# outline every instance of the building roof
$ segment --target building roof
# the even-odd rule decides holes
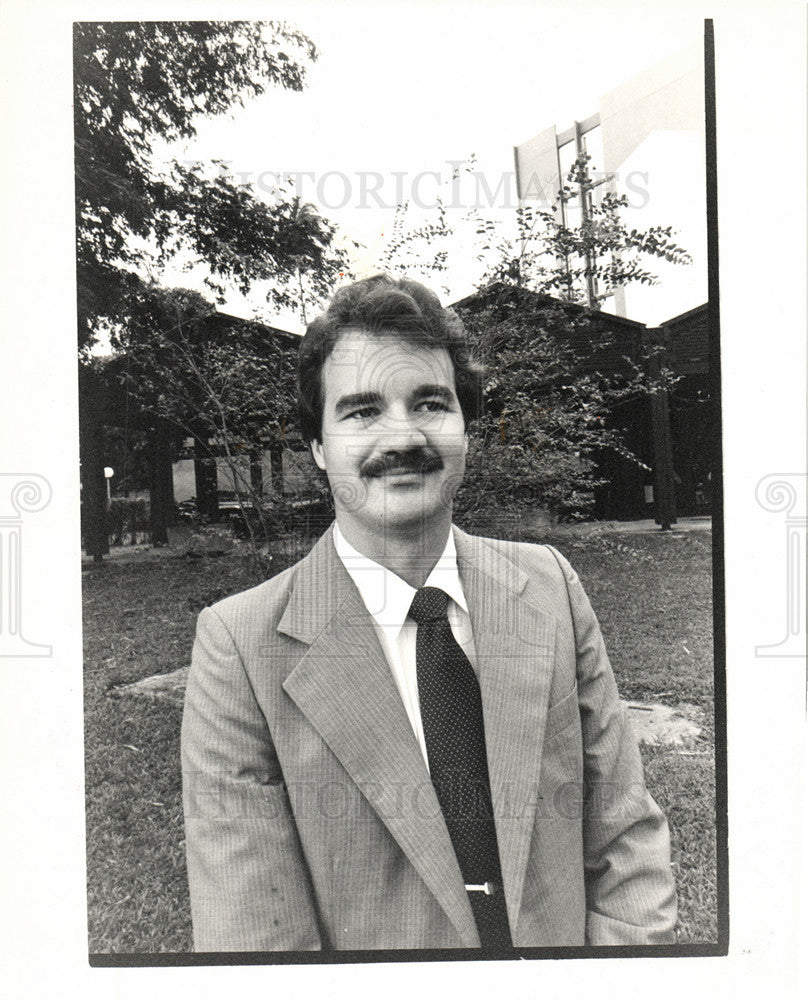
[[[702,374],[708,371],[708,350],[707,303],[671,318],[658,327],[648,327],[643,323],[601,310],[593,310],[575,303],[570,303],[551,295],[497,280],[451,305],[460,312],[473,312],[489,304],[496,295],[511,302],[515,297],[521,301],[530,301],[532,308],[559,310],[577,318],[584,317],[590,321],[586,326],[577,325],[570,331],[567,343],[582,356],[582,370],[598,369],[613,373],[624,369],[627,355],[637,364],[641,361],[644,346],[661,342],[667,349],[667,364],[679,374]],[[609,332],[610,337],[606,346],[593,342],[593,334]]]

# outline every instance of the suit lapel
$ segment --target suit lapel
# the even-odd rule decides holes
[[[289,602],[277,629],[310,646],[283,684],[285,690],[311,722],[393,836],[468,945],[477,943],[476,929],[458,865],[429,776],[370,617],[352,580],[337,556],[329,530],[299,567]]]
[[[477,944],[477,933],[457,862],[423,759],[369,615],[353,583],[336,554],[329,530],[299,567],[289,602],[277,629],[310,646],[285,681],[284,687],[342,764],[468,944]],[[528,576],[516,563],[503,557],[487,542],[454,529],[460,576],[469,607],[482,696],[492,793],[510,922],[516,929],[536,811],[542,747],[553,668],[555,625],[552,618],[522,599]]]
[[[455,529],[459,570],[470,613],[482,698],[492,795],[511,929],[517,926],[532,831],[536,812],[542,747],[553,668],[555,624],[551,617],[526,602],[522,596],[529,576],[515,563],[499,555],[491,544]]]

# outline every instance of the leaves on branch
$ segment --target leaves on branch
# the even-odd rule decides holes
[[[582,517],[591,509],[598,484],[597,461],[607,451],[641,466],[642,462],[627,448],[614,414],[624,405],[674,383],[669,370],[651,375],[641,351],[623,349],[627,331],[594,312],[613,289],[633,283],[648,285],[657,281],[647,262],[655,258],[678,264],[689,263],[689,254],[675,243],[671,227],[652,227],[645,231],[628,228],[621,215],[628,203],[625,197],[605,192],[595,201],[587,156],[575,162],[553,208],[525,202],[515,212],[515,237],[507,234],[500,219],[486,218],[474,207],[460,220],[475,242],[470,251],[484,266],[477,293],[457,305],[487,375],[484,387],[484,411],[475,429],[466,478],[456,499],[459,511],[471,511],[483,505],[542,507],[562,517]],[[442,202],[432,219],[409,226],[407,205],[399,207],[385,263],[391,270],[412,274],[414,268],[430,278],[448,271],[447,247],[459,240]],[[569,222],[584,195],[588,209],[577,226]]]
[[[161,172],[152,161],[153,147],[192,138],[202,118],[220,115],[264,93],[271,86],[301,91],[308,65],[318,54],[308,37],[283,23],[226,21],[77,23],[74,28],[74,107],[79,343],[84,352],[106,325],[124,321],[133,288],[155,266],[162,266],[178,251],[209,268],[209,285],[220,300],[229,282],[245,293],[257,282],[268,282],[268,298],[277,306],[288,306],[305,280],[311,296],[321,293],[344,266],[333,248],[334,227],[309,207],[305,212],[292,196],[281,192],[273,205],[260,200],[228,174],[224,164],[174,163]]]

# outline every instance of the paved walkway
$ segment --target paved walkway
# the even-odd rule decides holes
[[[590,535],[613,532],[618,533],[662,533],[660,526],[654,521],[650,519],[632,521],[598,521],[556,525],[550,529],[554,534],[574,534],[586,537]],[[709,531],[712,527],[712,520],[709,516],[680,518],[670,530],[669,534],[697,531]]]

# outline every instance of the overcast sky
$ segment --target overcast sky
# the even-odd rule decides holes
[[[400,195],[432,202],[440,182],[428,172],[437,171],[447,181],[453,162],[475,154],[493,192],[513,166],[513,147],[554,123],[560,130],[597,111],[600,96],[702,36],[702,14],[680,2],[666,8],[628,3],[575,4],[464,2],[337,4],[306,2],[272,7],[272,17],[283,16],[315,41],[321,56],[309,70],[307,88],[300,94],[274,90],[229,115],[201,122],[196,141],[170,151],[181,158],[229,160],[231,169],[246,176],[260,194],[276,172],[312,173],[299,179],[301,196],[339,223],[346,236],[364,245],[355,264],[371,271],[392,220],[392,210],[378,208],[378,200],[391,207]],[[229,311],[248,315],[255,304],[235,295],[225,305]],[[461,273],[452,297],[468,292]],[[192,277],[175,274],[166,279],[193,285]],[[294,328],[294,317],[275,316],[277,323]]]

